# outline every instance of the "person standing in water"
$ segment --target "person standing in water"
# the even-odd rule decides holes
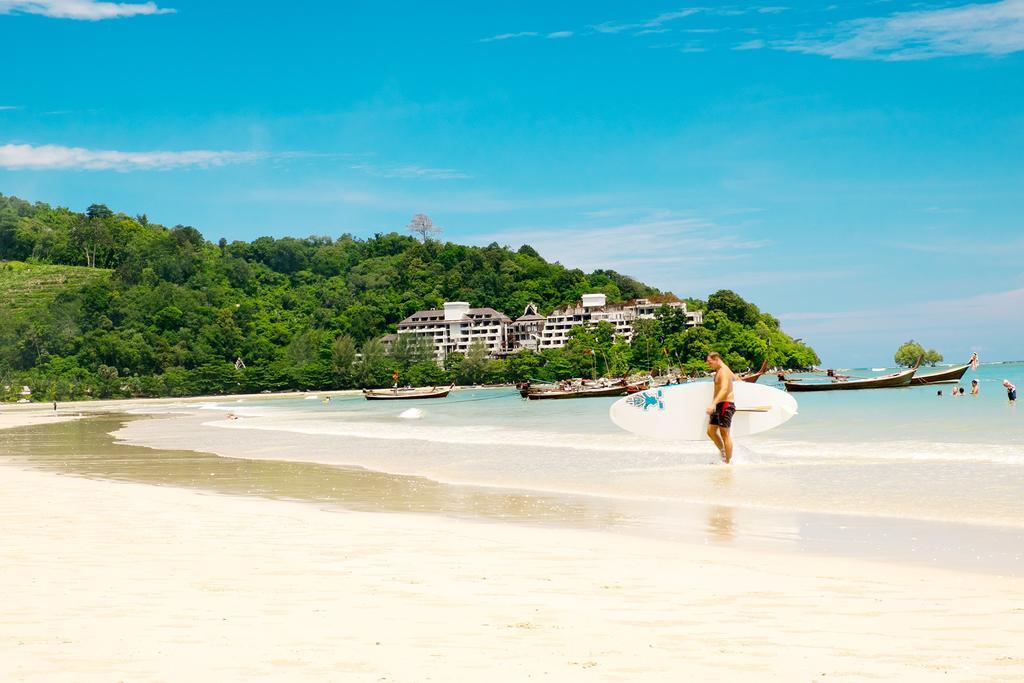
[[[1008,379],[1003,379],[1003,386],[1006,388],[1007,392],[1008,399],[1011,404],[1014,404],[1016,400],[1017,394],[1015,385],[1011,383]]]
[[[976,396],[980,394],[979,387],[979,382],[977,379],[973,379],[971,383],[971,395]]]
[[[733,387],[734,374],[717,352],[710,352],[705,359],[709,368],[715,372],[714,381],[714,396],[710,406],[705,410],[710,417],[707,434],[719,450],[724,462],[730,464],[733,451],[733,445],[730,432],[731,424],[735,409]]]

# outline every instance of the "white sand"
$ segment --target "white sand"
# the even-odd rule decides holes
[[[5,406],[0,412],[0,430],[40,424],[51,424],[71,420],[78,419],[83,416],[77,413],[54,411],[51,405],[44,408],[37,404],[22,406]]]
[[[545,679],[555,681],[785,680],[1007,680],[1024,678],[1024,581],[808,556],[755,554],[714,547],[676,545],[596,533],[459,522],[435,517],[323,511],[307,504],[202,494],[187,490],[88,480],[0,466],[0,591],[0,681],[241,680],[472,681]]]

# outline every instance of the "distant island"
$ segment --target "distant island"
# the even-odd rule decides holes
[[[585,272],[545,261],[532,247],[467,246],[390,232],[363,239],[352,236],[208,241],[191,226],[166,227],[95,204],[83,213],[0,195],[0,400],[151,397],[390,386],[396,373],[401,384],[494,383],[667,371],[670,367],[691,375],[706,370],[703,360],[708,350],[719,350],[734,369],[757,368],[766,357],[772,366],[803,368],[821,363],[813,349],[781,331],[778,320],[726,289],[706,299],[679,298],[609,269]],[[486,332],[453,339],[442,335],[487,324]]]

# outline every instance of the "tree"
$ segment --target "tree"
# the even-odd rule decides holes
[[[488,354],[487,348],[482,341],[477,340],[470,344],[464,359],[459,368],[459,374],[457,378],[460,383],[467,384],[476,384],[480,382],[483,376]]]
[[[515,382],[527,381],[537,377],[543,360],[540,354],[528,349],[524,349],[508,356],[506,363],[507,377],[508,381]]]
[[[922,345],[913,340],[909,340],[900,346],[894,355],[894,359],[897,365],[906,367],[910,367],[916,364],[919,360],[923,363],[929,365],[934,365],[943,361],[943,356],[934,349],[930,349],[926,350]]]
[[[759,309],[754,305],[748,302],[731,290],[720,290],[709,296],[707,303],[707,311],[722,311],[731,321],[751,326],[757,323],[760,313]]]
[[[661,306],[655,313],[655,318],[660,322],[662,331],[665,336],[683,332],[687,329],[687,317],[683,310],[679,308],[666,305]]]
[[[432,237],[442,232],[441,228],[435,225],[430,217],[424,214],[416,214],[406,228],[412,233],[420,236],[424,244]]]
[[[86,211],[86,215],[90,220],[97,219],[103,219],[112,218],[114,214],[106,205],[97,203],[89,206]]]
[[[386,353],[383,345],[379,339],[369,339],[363,344],[360,357],[356,367],[357,382],[363,387],[382,386],[388,383],[387,378]]]
[[[338,386],[349,386],[353,378],[353,369],[357,356],[356,342],[350,335],[340,335],[335,340],[332,346],[332,369]]]
[[[97,267],[97,256],[101,249],[108,246],[112,240],[112,236],[106,216],[98,211],[95,216],[81,217],[76,221],[71,230],[70,237],[73,243],[82,253],[87,267]]]
[[[415,364],[433,360],[433,346],[430,339],[422,335],[416,334],[398,334],[396,339],[392,346],[390,356],[395,365],[401,369],[406,369]]]
[[[432,360],[415,363],[406,370],[405,376],[407,383],[413,386],[437,386],[446,384],[449,381],[446,372]]]

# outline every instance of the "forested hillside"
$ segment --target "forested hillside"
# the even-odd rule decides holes
[[[774,365],[805,366],[818,362],[813,350],[783,334],[776,320],[727,290],[690,305],[707,308],[705,327],[688,330],[671,314],[642,326],[632,347],[612,338],[606,328],[580,332],[565,350],[516,354],[507,360],[488,359],[475,349],[439,368],[415,345],[400,344],[387,356],[378,338],[415,310],[440,307],[445,300],[464,300],[517,316],[531,300],[544,312],[591,292],[605,292],[611,302],[663,294],[613,270],[587,273],[547,262],[528,245],[514,251],[498,245],[471,247],[391,233],[360,239],[350,235],[209,243],[193,226],[166,227],[94,204],[84,214],[0,195],[0,391],[10,400],[23,383],[32,387],[36,398],[155,396],[289,389],[325,389],[389,384],[393,370],[413,384],[447,381],[511,381],[527,377],[566,377],[683,365],[694,371],[708,349],[717,348],[737,367],[757,366],[767,352]],[[236,358],[244,359],[245,369],[235,368]]]

